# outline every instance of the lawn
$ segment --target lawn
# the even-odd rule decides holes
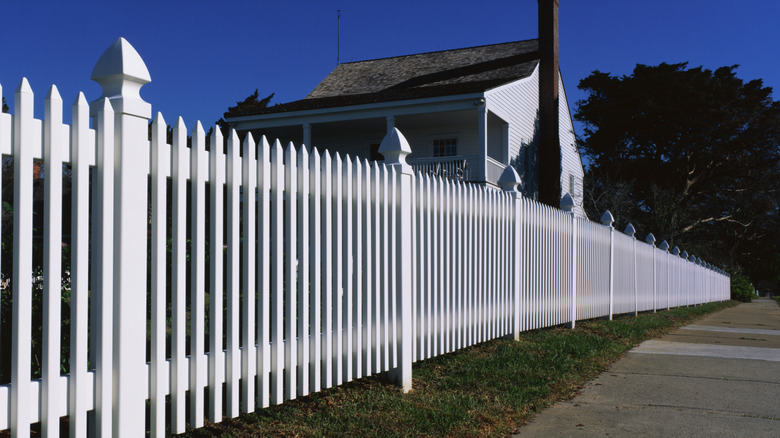
[[[496,340],[415,364],[413,370],[413,392],[405,395],[380,376],[366,378],[231,420],[189,432],[185,436],[193,437],[216,436],[232,437],[277,436],[371,436],[381,437],[404,436],[504,436],[515,431],[538,411],[555,402],[573,397],[583,385],[640,342],[661,335],[709,313],[738,304],[732,301],[641,314],[637,317],[620,315],[612,321],[596,320],[578,322],[575,330],[557,327],[523,333],[519,341]]]

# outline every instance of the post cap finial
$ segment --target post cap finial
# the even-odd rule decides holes
[[[565,193],[560,202],[560,208],[564,211],[569,213],[573,213],[573,209],[575,205],[574,201],[571,195],[567,192],[568,193]]]
[[[668,251],[670,247],[666,240],[662,241],[660,245],[659,244],[659,248],[665,251]]]
[[[518,187],[521,182],[521,180],[518,174],[514,168],[510,165],[505,167],[498,181],[498,185],[505,191],[510,192],[514,192],[518,191]]]
[[[656,240],[655,236],[651,233],[649,233],[646,237],[645,242],[653,246]]]
[[[625,227],[624,233],[630,236],[634,236],[636,232],[636,231],[633,225],[629,223],[626,228]]]
[[[411,168],[406,161],[406,156],[412,152],[408,141],[398,129],[394,127],[389,131],[380,144],[378,151],[381,154],[385,157],[385,164],[390,165],[399,165],[403,168],[407,168],[411,172]]]
[[[151,105],[143,100],[140,96],[140,87],[152,81],[149,72],[144,62],[138,53],[126,39],[120,37],[106,49],[97,62],[92,72],[91,79],[100,84],[103,89],[102,95],[97,101],[107,98],[111,100],[112,106],[116,109],[116,113],[127,114],[151,120]]]
[[[680,250],[679,247],[675,246],[671,251],[673,255],[678,255],[680,254]]]
[[[603,225],[610,226],[612,226],[615,220],[613,216],[609,210],[606,210],[602,216],[601,215],[600,221]]]

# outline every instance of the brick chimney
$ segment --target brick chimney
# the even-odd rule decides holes
[[[561,196],[561,175],[562,169],[559,130],[559,61],[558,14],[559,0],[538,0],[539,49],[540,53],[539,80],[539,148],[538,155],[539,177],[539,200],[543,203],[555,207],[559,207]]]

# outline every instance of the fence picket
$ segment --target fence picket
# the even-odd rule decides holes
[[[90,332],[94,334],[90,348],[91,356],[89,361],[95,364],[95,433],[99,436],[110,436],[112,432],[112,404],[113,394],[112,387],[113,313],[113,246],[114,224],[113,208],[108,207],[114,205],[114,113],[108,98],[96,102],[96,185],[93,189],[92,215],[93,221],[91,240],[94,244],[94,264],[92,284],[94,292],[92,306],[95,315]]]
[[[83,93],[79,94],[73,105],[72,115],[73,119],[71,134],[72,189],[71,222],[71,312],[69,398],[69,428],[70,436],[87,436],[87,406],[92,398],[86,391],[87,379],[88,330],[89,270],[89,149],[94,143],[93,133],[89,128],[89,108]],[[164,424],[164,410],[161,411],[152,398],[152,434],[161,429],[155,424]],[[163,412],[162,422],[153,421],[159,418],[159,412]],[[153,342],[152,354],[159,351]],[[164,339],[163,341],[163,358],[164,362]]]
[[[62,250],[62,152],[64,148],[62,130],[62,100],[56,87],[52,85],[45,101],[43,156],[43,166],[46,177],[44,183],[44,262],[43,271],[44,275],[43,296],[42,344],[41,413],[41,430],[44,435],[50,437],[59,437],[59,397],[61,329],[62,273],[61,263]]]
[[[284,376],[283,371],[285,363],[284,336],[284,259],[284,242],[283,238],[284,228],[283,212],[284,198],[283,150],[280,142],[276,140],[271,150],[270,160],[271,168],[271,209],[270,232],[271,237],[270,276],[271,285],[270,296],[271,328],[270,332],[271,342],[271,366],[270,370],[271,390],[271,404],[281,404],[284,399]]]
[[[210,277],[209,288],[209,361],[208,376],[209,398],[209,421],[214,423],[222,421],[223,409],[222,385],[224,378],[225,357],[223,351],[224,276],[224,252],[223,248],[224,240],[223,232],[224,226],[224,219],[225,156],[223,152],[223,138],[221,129],[215,128],[210,139],[209,164],[210,215],[209,238]],[[159,182],[164,191],[164,178]],[[161,250],[165,248],[164,242],[160,242]],[[165,137],[160,137],[163,142]],[[164,288],[164,282],[160,287]],[[160,136],[165,134],[161,131]]]
[[[165,153],[171,154],[166,142],[166,125],[162,114],[158,113],[152,124],[151,159],[151,200],[152,204],[151,233],[151,309],[150,416],[151,435],[155,437],[165,437],[166,415],[165,397],[169,377],[165,375],[166,369],[166,307],[167,276],[166,272],[167,258],[167,180],[164,168],[166,161]],[[81,157],[78,164],[74,163],[74,175],[76,166],[81,166]],[[87,244],[77,240],[78,236],[73,239],[82,244]],[[77,155],[82,156],[80,150]]]
[[[310,323],[309,316],[310,308],[309,255],[310,238],[309,233],[309,194],[310,184],[308,152],[304,144],[298,151],[297,161],[299,168],[297,175],[297,210],[298,214],[297,225],[297,254],[298,266],[297,273],[298,293],[297,300],[298,304],[297,315],[297,356],[298,360],[297,379],[297,396],[307,396],[310,390],[309,373],[310,351]]]
[[[285,255],[285,299],[284,313],[285,323],[284,365],[285,369],[284,377],[286,385],[285,399],[295,399],[297,395],[297,355],[298,349],[297,344],[298,340],[297,327],[297,288],[303,285],[296,285],[297,279],[297,230],[295,223],[297,216],[297,154],[293,145],[289,144],[284,152],[285,180],[285,215],[288,219],[284,221]]]
[[[256,399],[255,390],[255,379],[257,368],[256,338],[256,297],[257,293],[256,282],[256,204],[257,166],[256,157],[256,145],[251,133],[247,133],[243,143],[243,156],[241,160],[242,187],[241,230],[242,240],[241,244],[242,252],[241,287],[243,298],[241,321],[241,342],[242,346],[241,359],[241,404],[243,413],[254,412]]]
[[[172,182],[172,274],[171,296],[172,300],[171,343],[171,415],[173,424],[171,428],[174,433],[183,433],[186,429],[186,420],[185,415],[186,403],[185,396],[188,388],[187,375],[186,340],[186,267],[187,251],[186,247],[187,189],[187,177],[185,165],[187,161],[187,132],[183,120],[179,117],[173,129],[172,160],[171,164]]]
[[[236,132],[231,130],[227,143],[226,171],[227,203],[226,221],[227,229],[226,245],[227,255],[226,266],[227,272],[226,285],[227,289],[226,338],[226,396],[227,410],[226,414],[230,419],[239,416],[239,401],[241,369],[240,332],[239,298],[240,284],[240,190],[240,161],[239,154],[240,142]]]
[[[353,349],[353,303],[354,299],[353,276],[353,207],[352,198],[353,194],[352,161],[349,156],[345,156],[342,172],[340,177],[344,184],[341,202],[343,211],[343,220],[342,224],[343,230],[342,252],[343,256],[342,262],[343,288],[343,322],[342,329],[343,343],[341,353],[341,360],[343,364],[343,382],[350,382],[353,378],[353,363],[352,359]]]
[[[204,423],[204,400],[203,387],[205,372],[202,359],[205,353],[204,339],[205,335],[205,222],[206,207],[205,183],[207,172],[207,158],[205,148],[205,134],[201,124],[197,121],[192,137],[192,146],[190,150],[191,208],[191,272],[190,295],[191,310],[190,325],[191,334],[190,339],[190,379],[189,388],[191,425],[196,428],[202,427]]]
[[[309,231],[311,240],[310,262],[311,274],[310,325],[311,329],[310,374],[311,392],[317,392],[321,390],[322,370],[321,366],[322,348],[322,285],[321,281],[322,275],[322,254],[321,221],[322,215],[321,211],[322,176],[320,155],[318,150],[313,148],[309,158],[310,174],[310,206],[311,218]]]
[[[259,139],[258,147],[257,170],[258,201],[257,205],[258,235],[257,282],[258,294],[258,312],[257,339],[259,344],[257,350],[257,367],[258,379],[257,405],[262,408],[268,407],[270,403],[271,384],[270,380],[271,360],[271,274],[271,247],[272,243],[271,226],[271,180],[272,176],[271,165],[271,153],[270,146],[265,136]]]

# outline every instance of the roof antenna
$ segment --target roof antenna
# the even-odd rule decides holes
[[[340,14],[341,10],[337,10],[337,66],[340,65]]]

